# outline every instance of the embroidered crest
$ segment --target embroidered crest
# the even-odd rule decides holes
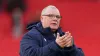
[[[45,39],[44,37],[44,41],[48,41]]]

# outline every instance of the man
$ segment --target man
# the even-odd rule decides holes
[[[71,33],[67,32],[64,33],[59,26],[61,18],[59,10],[54,6],[52,5],[50,5],[48,6],[42,10],[40,22],[36,24],[34,24],[31,26],[29,26],[33,28],[32,29],[24,35],[24,36],[21,41],[20,48],[20,56],[84,56],[84,54],[81,49],[82,48],[77,48],[73,41],[73,39],[71,35]]]

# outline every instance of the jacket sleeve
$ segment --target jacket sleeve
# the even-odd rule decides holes
[[[71,47],[65,47],[62,51],[64,55],[65,56],[69,55],[70,56],[85,56],[81,48],[79,48],[74,45]],[[66,54],[67,53],[69,54]]]
[[[37,36],[31,37],[31,36],[27,34],[28,35],[25,35],[22,39],[20,43],[20,56],[47,56],[51,54],[51,53],[59,50],[59,47],[57,46],[55,41],[50,43],[51,44],[46,45],[42,47],[39,47],[39,40],[37,40]]]

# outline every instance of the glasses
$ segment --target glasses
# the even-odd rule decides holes
[[[61,19],[63,17],[59,15],[47,14],[49,15],[41,15],[43,16],[47,16],[51,18],[55,18],[56,16],[57,19]]]

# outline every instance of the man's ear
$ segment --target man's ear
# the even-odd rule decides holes
[[[43,22],[43,17],[41,15],[40,18],[41,22]]]

